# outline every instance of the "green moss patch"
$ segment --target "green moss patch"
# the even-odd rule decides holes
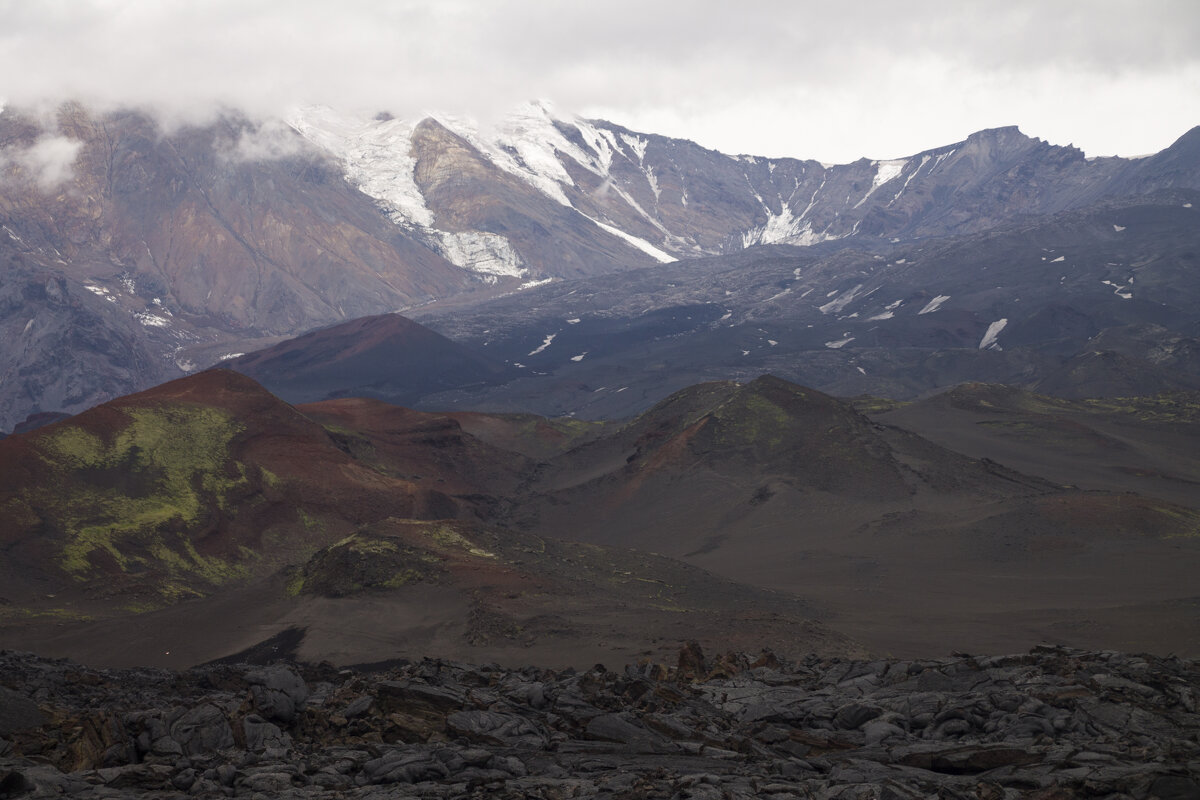
[[[437,559],[428,553],[408,547],[396,541],[361,531],[317,552],[307,563],[292,573],[284,590],[289,596],[314,595],[329,597],[340,597],[366,592],[393,590],[410,584],[437,580],[441,572]]]
[[[63,569],[83,580],[100,566],[125,572],[155,570],[182,581],[174,590],[164,583],[163,591],[174,596],[194,590],[183,588],[194,579],[214,585],[247,575],[245,567],[198,553],[188,534],[230,507],[235,492],[250,486],[244,465],[231,458],[230,446],[242,427],[229,415],[217,409],[195,405],[125,409],[128,425],[111,435],[101,435],[77,426],[67,426],[42,439],[42,458],[55,478],[34,500],[48,521],[65,535],[59,562]]]

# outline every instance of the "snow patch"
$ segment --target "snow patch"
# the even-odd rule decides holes
[[[235,353],[227,353],[219,356],[217,361],[224,361],[233,359],[241,357],[245,355],[245,353],[237,352]]]
[[[529,356],[537,355],[546,350],[551,344],[558,334],[554,333],[546,336],[542,344],[527,354]]]
[[[575,325],[581,322],[581,318],[573,318],[565,320],[567,324]]]
[[[1115,224],[1113,224],[1113,228],[1115,232],[1121,232],[1125,230],[1127,226],[1122,226]]]
[[[570,360],[574,362],[579,362],[583,360],[587,354],[586,350],[584,353],[571,357]]]
[[[855,299],[863,287],[863,284],[858,284],[852,289],[842,294],[830,302],[820,306],[818,310],[823,314],[839,313],[850,303]]]
[[[908,177],[901,188],[893,197],[891,201],[889,201],[889,207],[900,197],[907,188],[909,184],[929,161],[932,156],[924,155],[920,164]]]
[[[170,323],[167,319],[148,312],[139,312],[134,314],[139,323],[146,327],[168,327]]]
[[[658,184],[657,178],[654,174],[652,166],[645,166],[644,171],[648,183],[655,197],[655,201],[658,202],[661,196],[661,190]]]
[[[649,139],[645,139],[626,133],[622,133],[621,138],[625,143],[637,156],[640,164],[644,161],[645,154],[649,143]]]
[[[1050,261],[1050,263],[1057,263],[1066,261],[1065,256],[1060,256]]]
[[[825,342],[824,346],[830,349],[839,349],[843,347],[847,344],[855,340],[855,337],[851,336],[846,336],[848,337],[838,340]]]
[[[1100,282],[1113,288],[1114,292],[1117,296],[1127,300],[1133,298],[1131,287],[1133,283],[1132,277],[1127,285],[1120,285],[1114,282],[1106,280]]]
[[[876,172],[870,188],[860,201],[853,208],[857,208],[865,203],[870,196],[881,186],[891,181],[900,175],[907,163],[906,159],[873,162],[876,167]]]
[[[978,349],[993,349],[1000,350],[997,340],[998,336],[1006,326],[1008,321],[1007,318],[1002,318],[991,323],[978,345]]]
[[[782,242],[799,246],[808,246],[825,241],[837,240],[839,236],[813,232],[810,222],[804,222],[803,217],[808,209],[799,217],[795,217],[786,202],[782,202],[780,214],[776,214],[764,204],[768,220],[763,225],[752,228],[742,233],[741,240],[743,249],[756,245]]]
[[[895,316],[894,312],[889,310],[873,316],[868,317],[866,321],[881,321],[893,318]]]
[[[677,261],[675,257],[661,250],[643,239],[636,237],[608,224],[599,221],[579,211],[579,213],[607,232],[623,240],[662,263],[671,263]]]
[[[918,315],[922,315],[935,312],[948,300],[950,299],[950,296],[938,295],[929,302],[922,310],[918,312]]]

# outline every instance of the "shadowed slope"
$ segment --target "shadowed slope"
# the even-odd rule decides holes
[[[766,376],[747,384],[706,384],[675,394],[615,434],[577,448],[554,460],[534,487],[542,492],[518,507],[522,523],[539,532],[564,531],[582,541],[634,547],[675,557],[733,579],[818,599],[831,614],[830,623],[878,649],[913,655],[939,648],[996,649],[1025,646],[1043,639],[1183,650],[1190,645],[1167,629],[1136,631],[1125,623],[1124,606],[1171,603],[1194,593],[1189,559],[1200,549],[1200,496],[1186,484],[1151,496],[1080,491],[1070,476],[1091,471],[1094,449],[1125,444],[1078,424],[1061,429],[1086,447],[1053,461],[1056,440],[1046,431],[1032,430],[1024,458],[1010,463],[1037,475],[1039,453],[1051,460],[1050,481],[1003,467],[989,451],[946,449],[951,440],[933,433],[943,416],[932,410],[925,418],[936,444],[901,428],[878,424],[831,397]],[[1067,404],[994,387],[1001,397],[1031,397],[1030,402]],[[1081,618],[1092,620],[1085,628],[1062,629],[1057,622]],[[1020,612],[1023,623],[1012,625],[1006,614]],[[896,420],[916,404],[882,417]]]
[[[227,362],[226,366],[252,377],[289,402],[311,402],[332,397],[372,396],[403,404],[414,402],[424,395],[453,388],[502,380],[507,370],[479,354],[395,313],[359,319],[302,335],[269,348]]]

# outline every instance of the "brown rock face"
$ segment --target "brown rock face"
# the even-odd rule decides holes
[[[0,411],[0,428],[10,428],[32,411],[75,410],[180,374],[179,369],[217,357],[190,351],[226,341],[298,333],[315,326],[389,310],[467,289],[473,280],[430,250],[404,236],[322,156],[289,131],[272,138],[273,151],[251,148],[259,129],[244,119],[225,119],[210,126],[164,131],[146,115],[130,112],[95,115],[70,104],[44,124],[8,109],[0,118],[0,147],[6,152],[4,186],[0,194],[0,258],[6,266],[0,322],[6,341],[23,341],[0,356],[0,376],[25,386],[25,400]],[[30,369],[35,363],[68,359],[53,371],[61,386]],[[63,150],[51,168],[33,158],[50,144]]]
[[[600,230],[578,211],[556,202],[518,178],[496,167],[462,138],[432,119],[423,120],[414,130],[411,150],[416,161],[414,178],[434,215],[437,228],[453,232],[480,231],[504,236],[535,274],[578,277],[646,263],[649,259],[617,237]]]

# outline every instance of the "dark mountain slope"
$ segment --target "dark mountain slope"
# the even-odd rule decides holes
[[[415,314],[421,322],[461,342],[487,345],[489,351],[539,373],[496,388],[444,394],[427,402],[456,407],[482,406],[611,417],[631,416],[688,383],[717,379],[749,380],[766,371],[842,396],[870,393],[902,399],[968,380],[1011,383],[1069,392],[1069,379],[1057,378],[1076,359],[1110,348],[1126,357],[1126,366],[1087,384],[1088,394],[1123,394],[1194,386],[1200,375],[1189,345],[1200,328],[1200,288],[1195,267],[1200,247],[1200,192],[1170,191],[1157,195],[1111,201],[978,234],[900,245],[889,251],[772,248],[641,271],[621,277],[539,287],[519,298],[499,298],[470,309],[428,308]]]
[[[1200,418],[1200,401],[1194,391],[1154,396],[1070,401],[995,385],[968,384],[902,407],[872,415],[876,420],[903,427],[942,445],[975,457],[988,457],[1023,470],[1033,470],[1057,482],[1110,491],[1133,491],[1195,506],[1200,493],[1200,441],[1195,422]]]
[[[1122,612],[1106,610],[1130,604],[1171,601],[1193,596],[1184,559],[1199,546],[1200,494],[1185,487],[1159,492],[1163,483],[1143,482],[1146,495],[1078,490],[1094,466],[1091,452],[1046,453],[1050,481],[1037,477],[1039,446],[1053,447],[1057,439],[1034,431],[1016,471],[994,460],[1005,454],[970,448],[965,455],[905,430],[872,422],[837,400],[772,378],[762,378],[745,385],[706,384],[675,394],[621,429],[552,459],[532,485],[533,495],[514,507],[515,524],[537,531],[561,531],[581,541],[633,547],[676,557],[733,579],[818,598],[831,610],[833,623],[875,647],[911,654],[945,641],[972,642],[971,648],[1012,646],[1029,635],[1051,636],[1050,627],[1011,628],[1003,615],[1017,611],[1047,621],[1089,614],[1099,629],[1116,633]],[[1096,488],[1119,488],[1117,479]],[[1127,436],[1140,426],[1132,419]]]
[[[355,320],[309,333],[255,353],[226,361],[223,365],[254,378],[283,399],[297,404],[335,397],[360,396],[381,398],[398,404],[412,404],[430,393],[466,386],[501,382],[512,370],[397,314],[387,314]]]

